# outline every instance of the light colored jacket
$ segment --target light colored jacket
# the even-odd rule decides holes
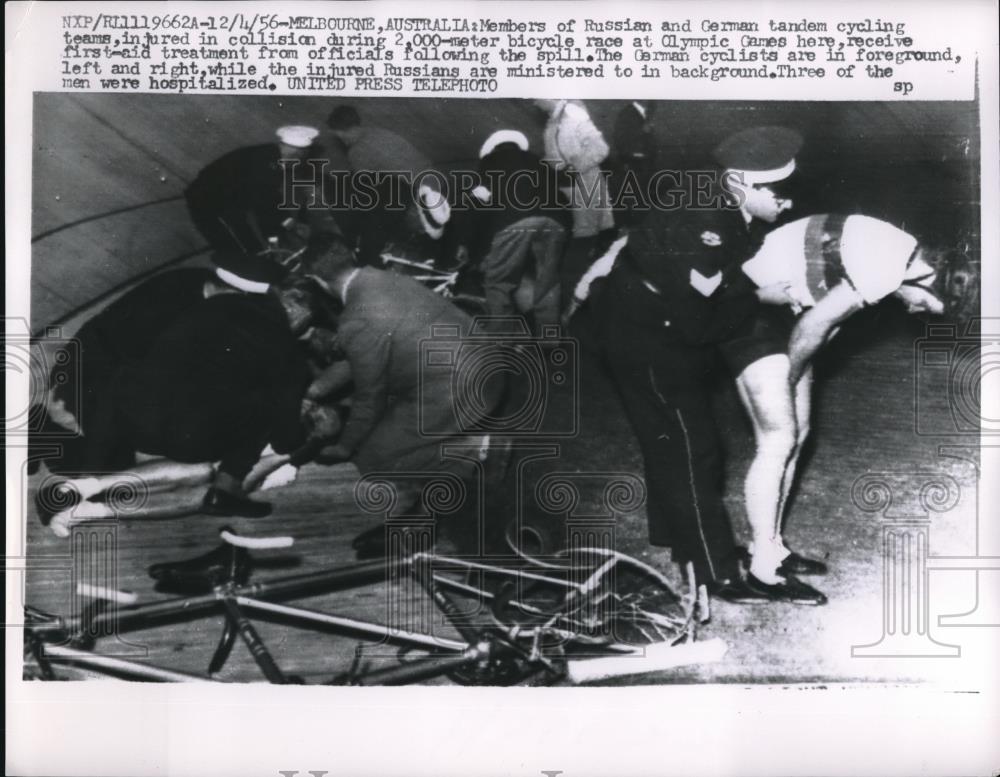
[[[545,158],[558,169],[565,170],[574,176],[574,185],[564,190],[570,198],[573,212],[573,237],[590,237],[614,226],[606,177],[602,175],[600,165],[608,156],[610,148],[580,101],[561,100],[557,102],[544,131]]]

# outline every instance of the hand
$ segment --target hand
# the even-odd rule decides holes
[[[778,305],[786,305],[795,306],[799,302],[790,294],[791,284],[787,282],[780,282],[758,288],[756,293],[760,301],[765,304]]]
[[[317,403],[307,398],[302,401],[302,416],[309,430],[309,437],[313,439],[335,439],[342,430],[342,423],[339,415],[334,407],[325,403]]]
[[[333,445],[325,446],[316,457],[316,461],[323,464],[334,464],[350,460],[351,453],[345,446],[338,444]]]
[[[308,349],[317,356],[329,359],[340,351],[339,339],[336,331],[320,326],[314,326],[310,332],[306,344]]]

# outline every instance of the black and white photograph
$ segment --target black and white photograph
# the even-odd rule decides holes
[[[572,681],[662,683],[921,679],[922,663],[892,660],[901,651],[934,657],[956,649],[926,618],[941,614],[920,590],[891,592],[885,578],[927,574],[927,554],[954,555],[975,543],[978,447],[968,437],[979,415],[968,369],[979,365],[979,155],[976,103],[712,103],[637,101],[320,100],[51,94],[35,96],[32,311],[49,371],[31,413],[29,552],[83,554],[68,576],[40,570],[26,579],[28,671],[46,680],[97,663],[132,678],[286,682],[518,684]],[[927,358],[914,368],[914,348],[958,361],[958,372]],[[902,505],[915,524],[891,528]]]
[[[265,706],[288,686],[310,686],[310,704],[345,704],[360,686],[408,686],[406,705],[443,697],[474,706],[480,698],[596,701],[613,688],[675,716],[684,693],[751,694],[779,707],[796,692],[861,705],[869,693],[991,694],[1000,604],[1000,544],[985,449],[1000,428],[984,407],[994,394],[1000,319],[988,316],[990,273],[996,156],[978,85],[971,99],[631,99],[627,93],[562,93],[554,77],[541,97],[360,96],[343,93],[216,94],[64,89],[30,94],[30,146],[16,149],[30,185],[29,255],[18,258],[27,304],[5,314],[5,372],[28,387],[5,412],[8,479],[22,483],[18,544],[8,543],[7,645],[16,630],[21,655],[7,682],[94,701],[112,687],[146,695],[163,682],[220,700],[237,685]],[[582,773],[566,764],[517,758],[525,773]],[[681,771],[740,773],[739,764],[712,762]],[[520,773],[467,763],[468,773]],[[158,762],[142,773],[174,773]]]

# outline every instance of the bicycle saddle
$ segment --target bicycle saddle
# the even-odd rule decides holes
[[[156,590],[185,594],[206,593],[223,584],[232,583],[239,585],[246,583],[253,568],[253,562],[248,549],[268,549],[288,547],[294,543],[293,538],[285,536],[260,538],[244,537],[225,526],[219,533],[223,543],[213,550],[191,559],[155,564],[150,566],[148,570],[150,577],[157,581]]]
[[[191,559],[153,564],[148,569],[150,577],[157,581],[156,590],[185,594],[208,593],[218,586],[230,582],[238,584],[245,583],[249,576],[252,566],[250,555],[245,548],[237,547],[224,543],[213,550]]]

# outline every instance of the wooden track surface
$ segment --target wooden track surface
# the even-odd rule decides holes
[[[892,472],[915,488],[929,472],[952,476],[962,489],[957,507],[934,518],[930,540],[931,554],[968,553],[976,543],[975,452],[969,461],[938,455],[938,444],[970,442],[966,436],[926,437],[914,433],[914,382],[935,402],[921,410],[947,419],[949,387],[941,375],[913,371],[914,343],[923,329],[887,304],[846,329],[821,365],[812,457],[807,460],[787,530],[791,545],[802,552],[828,560],[831,575],[811,581],[830,596],[830,604],[820,609],[787,605],[738,606],[714,603],[713,621],[702,633],[729,641],[730,652],[721,663],[637,678],[636,682],[772,682],[888,679],[909,681],[930,676],[933,662],[852,660],[850,646],[878,640],[883,618],[883,568],[880,515],[863,512],[850,498],[855,479],[868,473]],[[297,542],[291,550],[258,552],[260,559],[291,556],[294,567],[259,569],[261,578],[293,571],[336,567],[353,561],[350,542],[360,531],[378,525],[379,517],[361,513],[352,496],[357,473],[350,464],[327,468],[309,464],[295,484],[266,494],[275,503],[275,515],[258,521],[200,517],[142,523],[122,519],[116,526],[118,587],[138,593],[143,601],[157,599],[145,569],[155,562],[193,557],[217,545],[217,530],[227,523],[242,533],[254,535],[292,534]],[[561,442],[559,456],[528,476],[537,477],[542,471],[642,473],[641,460],[613,391],[593,358],[584,358],[581,435]],[[261,628],[282,667],[318,683],[349,667],[361,638],[315,634],[262,623]],[[41,527],[30,506],[27,515],[29,567],[24,600],[39,608],[64,613],[70,608],[70,573],[64,566],[71,546]],[[204,673],[222,623],[216,617],[197,624],[179,624],[126,637],[146,647],[149,660],[189,672]],[[730,455],[727,500],[738,533],[745,535],[740,483],[751,453],[749,431],[732,392],[726,389],[717,397],[722,428]],[[333,594],[311,602],[344,614],[379,620],[397,583],[389,583]],[[647,546],[642,509],[616,518],[617,547],[667,571],[670,556]],[[958,584],[952,599],[931,600],[930,617],[972,609],[976,590],[969,585],[972,572],[931,579]],[[246,650],[238,645],[222,677],[239,682],[261,678]],[[586,492],[578,513],[599,513],[600,494]],[[380,649],[371,666],[395,661],[395,649]],[[105,641],[113,652],[130,648]],[[903,502],[912,507],[915,497],[910,493]]]

